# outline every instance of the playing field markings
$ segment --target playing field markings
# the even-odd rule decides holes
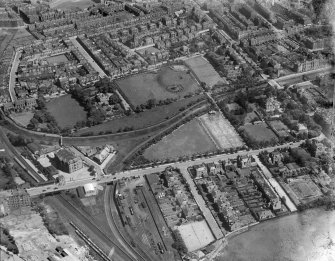
[[[212,135],[208,129],[206,127],[200,118],[197,118],[198,121],[200,125],[212,141],[215,145],[217,149],[221,149],[221,147],[216,140]]]

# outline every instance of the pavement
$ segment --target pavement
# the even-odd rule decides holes
[[[131,170],[123,171],[115,173],[109,173],[108,175],[104,175],[101,179],[97,179],[94,177],[89,179],[77,180],[72,181],[68,182],[62,186],[55,184],[50,185],[31,188],[26,191],[32,196],[38,196],[38,195],[50,192],[57,191],[72,189],[77,187],[82,186],[88,183],[106,183],[126,178],[130,178],[142,176],[149,174],[162,172],[168,167],[183,169],[199,164],[213,162],[221,160],[234,159],[239,155],[258,155],[261,151],[265,150],[271,152],[278,148],[293,147],[297,147],[301,145],[303,141],[293,143],[275,146],[267,148],[248,151],[241,151],[232,154],[216,155],[196,159],[183,162],[178,162],[166,164],[159,165],[154,167],[150,167]]]

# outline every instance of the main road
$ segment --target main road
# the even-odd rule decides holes
[[[88,183],[106,183],[127,178],[130,178],[142,176],[149,174],[162,172],[168,167],[170,167],[182,169],[186,169],[190,167],[198,164],[207,163],[213,162],[221,160],[233,159],[240,155],[258,155],[260,152],[265,150],[270,152],[280,148],[291,147],[297,147],[301,145],[304,141],[299,141],[299,142],[281,145],[271,147],[267,148],[248,151],[246,150],[231,154],[215,155],[182,162],[177,162],[166,164],[159,165],[154,167],[141,168],[132,170],[123,171],[106,175],[97,180],[94,178],[68,182],[62,186],[55,184],[44,186],[31,188],[27,190],[31,196],[35,196],[46,193],[64,190],[72,189],[77,187],[82,186]]]

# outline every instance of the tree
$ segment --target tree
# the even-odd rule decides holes
[[[109,98],[109,103],[110,105],[114,105],[121,102],[121,98],[120,100],[119,96],[115,95],[111,95]]]
[[[321,14],[325,5],[327,2],[327,0],[312,0],[312,6],[317,17],[319,17]]]
[[[150,99],[147,101],[146,108],[149,109],[150,109],[154,107],[155,105],[156,107],[156,99]]]

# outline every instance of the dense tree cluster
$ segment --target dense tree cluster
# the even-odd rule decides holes
[[[3,174],[8,180],[2,189],[6,189],[4,190],[10,189],[14,189],[16,186],[16,184],[14,180],[14,176],[13,169],[11,164],[12,164],[11,160],[7,157],[5,156],[1,156],[0,159],[0,172],[1,170]]]
[[[66,227],[63,222],[60,218],[57,213],[55,213],[52,215],[46,210],[44,206],[40,205],[38,207],[37,205],[37,210],[40,214],[44,223],[50,234],[55,235],[68,235],[69,233]]]
[[[17,254],[19,253],[18,248],[13,237],[10,233],[8,229],[0,227],[0,244],[5,246],[6,247],[8,251],[12,252],[13,254]]]
[[[34,130],[41,129],[42,132],[56,133],[60,133],[60,128],[59,128],[55,119],[47,110],[46,105],[46,101],[43,95],[39,95],[37,101],[37,107],[33,117],[27,127],[29,129]],[[40,124],[46,125],[40,128]]]
[[[322,13],[326,3],[327,3],[327,0],[312,0],[312,5],[315,13],[318,18]]]

